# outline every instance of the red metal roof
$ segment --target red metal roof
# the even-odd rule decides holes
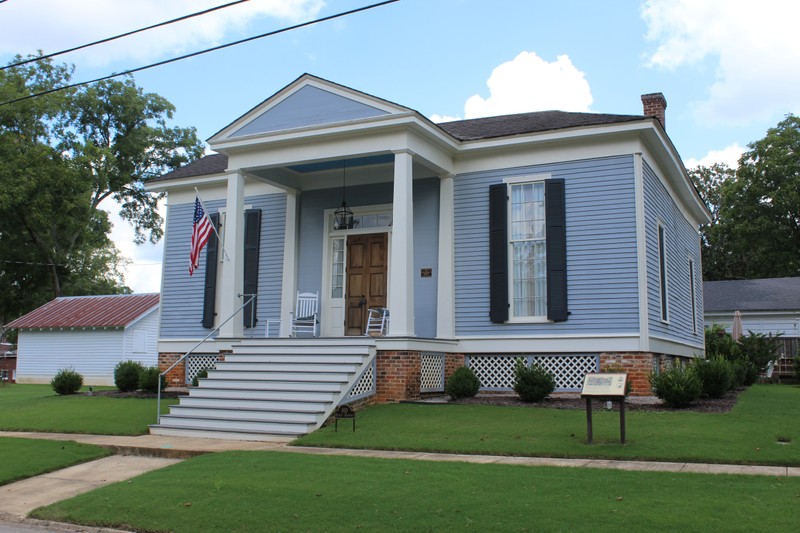
[[[100,327],[123,327],[133,322],[159,304],[159,294],[133,294],[131,295],[113,295],[74,297],[60,297],[9,323],[5,327],[22,329],[43,328]]]

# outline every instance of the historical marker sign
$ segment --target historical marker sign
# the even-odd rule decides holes
[[[601,397],[616,396],[624,397],[627,374],[623,373],[600,373],[596,374],[586,374],[581,395],[584,396]]]

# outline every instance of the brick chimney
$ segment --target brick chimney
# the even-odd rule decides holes
[[[643,114],[646,116],[651,116],[657,118],[665,130],[665,111],[667,104],[665,97],[661,92],[655,93],[645,94],[641,96],[643,107]]]

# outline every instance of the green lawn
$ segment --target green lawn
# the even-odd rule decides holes
[[[706,414],[687,412],[627,412],[627,443],[619,444],[619,417],[617,412],[594,411],[594,445],[586,445],[586,411],[502,406],[416,404],[395,404],[370,407],[357,413],[357,431],[353,433],[349,423],[341,424],[337,433],[331,425],[296,441],[297,445],[478,454],[564,457],[582,457],[749,464],[800,465],[800,387],[781,385],[756,385],[745,391],[732,411],[725,414]]]
[[[606,470],[451,463],[261,452],[230,452],[203,456],[34,511],[35,518],[144,531],[204,532],[271,531],[613,531],[790,531],[796,529],[800,480],[795,478],[631,472]]]
[[[0,485],[49,472],[87,461],[110,455],[110,451],[104,448],[68,441],[53,441],[13,438],[0,438]]]
[[[136,435],[145,434],[148,430],[148,425],[156,422],[156,399],[91,397],[80,394],[65,396],[57,396],[49,385],[14,384],[0,387],[0,431],[30,431],[122,435]],[[178,400],[162,400],[162,412],[167,413],[168,405]]]

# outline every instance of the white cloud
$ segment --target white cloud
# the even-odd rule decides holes
[[[648,65],[670,70],[690,66],[714,73],[715,81],[709,88],[707,98],[693,103],[692,108],[695,118],[702,123],[741,125],[796,111],[800,104],[800,93],[795,89],[800,83],[800,40],[796,36],[796,21],[800,13],[800,4],[783,0],[762,0],[755,4],[740,0],[647,0],[642,9],[642,16],[648,27],[647,38],[656,43],[656,49],[648,58]]]
[[[136,0],[82,0],[75,2],[59,0],[25,0],[4,3],[0,20],[0,54],[30,54],[41,48],[46,53],[69,48],[221,5],[220,0]],[[131,68],[143,62],[187,52],[203,47],[222,43],[223,36],[229,32],[241,32],[254,18],[267,16],[293,22],[315,17],[326,3],[322,0],[251,0],[241,4],[81,51],[58,59],[62,61],[98,66],[104,66],[117,61],[129,61]]]
[[[487,82],[490,94],[486,99],[477,94],[468,98],[465,104],[464,113],[466,119],[545,110],[554,110],[588,112],[593,99],[590,87],[583,73],[574,66],[567,55],[561,55],[551,64],[533,53],[524,51],[512,60],[501,64],[494,69]],[[433,114],[430,118],[435,123],[452,121],[461,119],[453,116]]]
[[[690,158],[684,161],[686,168],[693,168],[700,165],[708,167],[716,163],[722,163],[733,169],[738,168],[738,160],[746,149],[737,143],[734,143],[720,150],[712,150],[700,159]]]
[[[113,226],[110,237],[122,255],[132,262],[122,269],[126,285],[130,287],[136,293],[151,293],[160,292],[163,252],[163,239],[155,245],[148,243],[141,245],[137,245],[133,242],[134,236],[134,230],[128,222],[120,218],[118,214],[120,207],[116,202],[105,204],[100,207],[107,211]],[[159,211],[163,218],[165,211],[165,207],[162,201],[159,205]]]
[[[534,52],[523,51],[511,61],[502,64],[496,67],[487,81],[490,93],[487,99],[477,94],[470,97],[465,104],[465,115],[466,119],[507,114],[545,110],[588,111],[593,100],[590,87],[582,72],[575,67],[567,55],[560,55],[555,62],[550,63],[541,58]]]

